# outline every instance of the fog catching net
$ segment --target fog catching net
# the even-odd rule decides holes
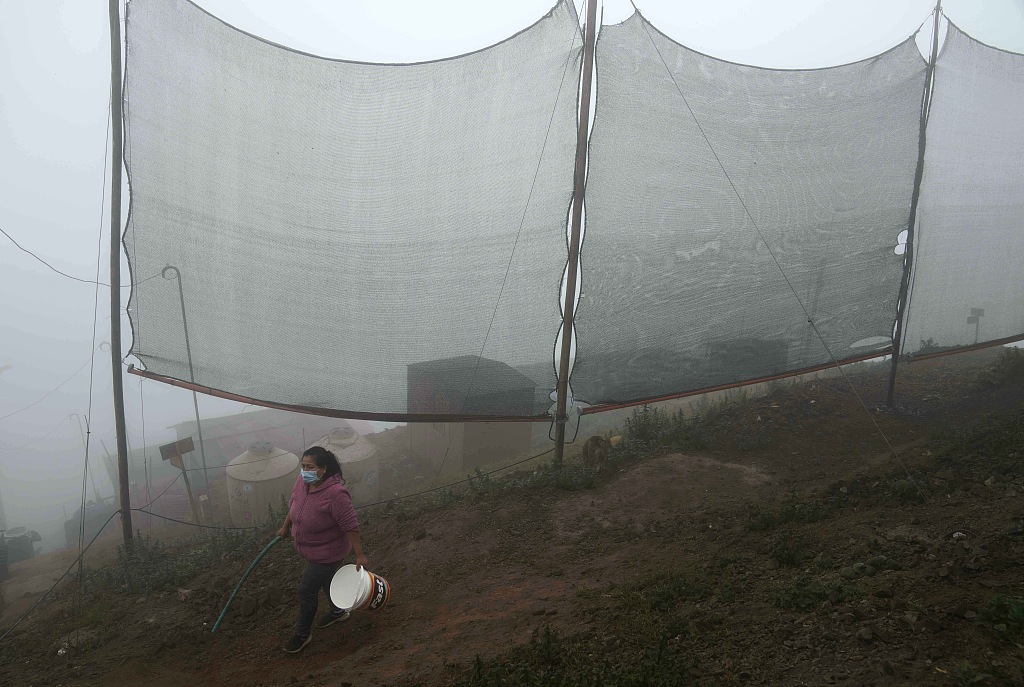
[[[907,228],[917,156],[920,108],[926,65],[912,39],[881,55],[849,65],[823,69],[785,71],[737,65],[694,52],[668,39],[637,14],[622,24],[603,27],[597,46],[598,83],[596,113],[591,139],[586,231],[582,248],[583,294],[576,318],[578,352],[572,380],[575,396],[591,403],[625,402],[767,376],[853,358],[890,346],[903,260],[893,252],[900,232]]]
[[[130,303],[135,354],[152,374],[192,382],[198,385],[257,400],[357,416],[399,419],[535,418],[547,412],[554,383],[553,348],[561,321],[559,291],[567,256],[565,229],[572,192],[582,42],[573,3],[563,0],[536,24],[495,46],[455,58],[406,66],[359,63],[303,55],[240,32],[185,0],[131,0],[127,25],[126,127],[133,210],[124,242],[137,284]],[[580,299],[575,315],[574,399],[600,406],[646,401],[866,358],[890,351],[904,260],[898,244],[910,221],[927,69],[913,38],[876,57],[843,66],[782,71],[734,64],[694,52],[670,40],[638,14],[621,24],[603,27],[597,44],[595,117],[590,139]],[[903,351],[922,353],[1024,336],[1024,143],[1018,118],[1024,109],[1024,57],[982,45],[951,25],[935,69]],[[169,265],[179,269],[190,345],[186,343],[176,272],[146,280]]]
[[[521,393],[529,385],[517,368],[544,370],[547,389],[553,388],[552,347],[560,319],[559,282],[566,258],[565,223],[571,199],[582,39],[572,3],[561,2],[533,26],[495,46],[452,59],[407,65],[369,64],[318,58],[281,48],[234,29],[185,0],[132,0],[127,21],[126,100],[127,161],[133,203],[124,245],[137,281],[171,265],[180,269],[196,384],[291,405],[387,414],[467,412],[506,416],[544,414],[549,404],[545,393]],[[177,281],[170,277],[145,281],[134,289],[129,310],[134,331],[133,352],[152,373],[191,382]],[[414,389],[410,384],[410,365],[424,378]],[[499,394],[510,379],[517,394]]]
[[[934,92],[927,128],[925,163],[914,248],[914,265],[903,352],[926,353],[1024,335],[1024,104],[1024,55],[997,50],[972,39],[950,22],[945,42],[936,65]]]

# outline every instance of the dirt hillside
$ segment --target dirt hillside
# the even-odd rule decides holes
[[[560,472],[544,467],[491,477],[478,475],[468,485],[362,512],[362,532],[372,569],[391,582],[391,603],[314,634],[312,645],[295,657],[280,652],[296,618],[295,594],[302,565],[290,547],[278,545],[256,567],[216,635],[210,631],[231,590],[270,532],[260,540],[218,534],[144,544],[147,560],[133,562],[129,587],[115,561],[92,573],[83,593],[70,581],[0,644],[0,685],[258,685],[425,686],[446,685],[1022,685],[1024,674],[1024,356],[999,349],[915,363],[901,370],[895,410],[883,407],[888,365],[864,365],[843,376],[774,386],[767,395],[695,404],[695,415],[649,407],[616,431],[626,438],[596,472],[573,460]],[[18,576],[57,576],[34,562],[32,570],[13,568],[7,590],[27,583]],[[194,558],[198,564],[173,580],[168,571]],[[6,614],[0,634],[16,619]]]

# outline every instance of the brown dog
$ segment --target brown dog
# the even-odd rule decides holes
[[[603,466],[607,459],[612,446],[611,442],[608,438],[598,435],[594,435],[587,440],[584,444],[581,453],[582,464],[586,467],[598,470]]]

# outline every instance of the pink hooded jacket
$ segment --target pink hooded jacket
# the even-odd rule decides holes
[[[295,548],[299,555],[308,561],[323,564],[340,562],[351,551],[351,544],[345,532],[358,530],[358,519],[348,490],[336,475],[329,478],[321,488],[311,492],[306,484],[299,478],[294,486],[289,507],[289,514],[292,524],[291,530]]]

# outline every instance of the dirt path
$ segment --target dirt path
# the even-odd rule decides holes
[[[568,491],[551,486],[501,489],[365,514],[362,530],[373,568],[392,584],[390,605],[318,632],[303,654],[288,657],[280,651],[295,619],[294,595],[302,565],[288,546],[274,548],[250,579],[219,633],[208,631],[247,562],[233,561],[199,575],[184,588],[151,595],[101,594],[77,617],[66,598],[45,608],[0,652],[0,683],[23,685],[307,685],[445,685],[468,679],[476,656],[514,662],[529,654],[531,638],[546,626],[565,639],[569,657],[606,656],[629,663],[657,641],[686,658],[688,685],[1010,685],[1024,680],[1024,628],[992,611],[993,598],[1024,599],[1024,445],[946,455],[934,433],[1024,413],[1024,385],[980,392],[968,382],[983,363],[953,359],[906,375],[900,398],[912,412],[866,416],[860,401],[836,379],[820,380],[744,402],[707,420],[703,450],[663,451],[614,462],[598,474],[595,488]],[[869,408],[880,387],[860,378]],[[57,656],[70,631],[78,629],[79,643]],[[897,448],[898,460],[887,449],[886,439]]]

